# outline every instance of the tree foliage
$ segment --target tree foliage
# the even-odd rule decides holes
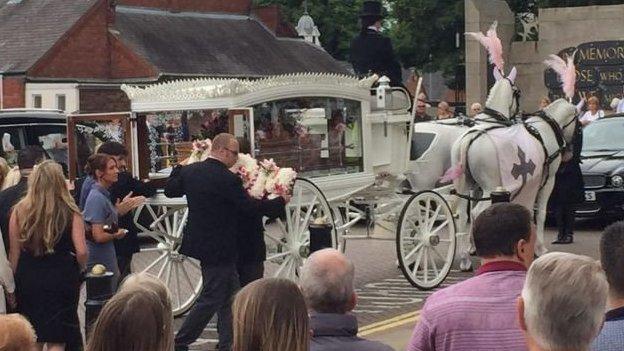
[[[450,87],[462,88],[464,80],[463,51],[464,13],[463,0],[386,0],[384,2],[389,11],[385,23],[386,34],[392,39],[396,54],[403,67],[414,67],[418,70],[429,71],[442,71]],[[350,40],[359,32],[359,14],[363,0],[308,0],[308,11],[321,32],[321,42],[326,51],[339,60],[348,60]],[[257,5],[280,4],[283,12],[290,22],[296,24],[304,11],[304,0],[254,0]],[[460,34],[460,48],[456,48],[456,33]]]
[[[349,51],[350,41],[359,31],[358,16],[363,0],[308,0],[307,5],[309,14],[314,20],[321,34],[320,39],[324,49],[334,57],[339,60],[347,60]],[[283,12],[283,13],[290,22],[296,25],[299,19],[304,13],[304,0],[255,0],[256,5],[280,4]]]
[[[390,36],[392,37],[396,52],[404,67],[413,67],[428,72],[441,71],[446,80],[447,86],[457,89],[463,89],[464,81],[464,27],[464,2],[460,0],[393,0],[391,13],[396,22],[390,29]]]

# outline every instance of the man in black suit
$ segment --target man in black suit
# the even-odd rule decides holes
[[[46,159],[46,152],[41,146],[35,145],[28,145],[18,152],[17,162],[21,177],[19,183],[0,192],[0,228],[8,256],[9,246],[9,220],[11,213],[12,207],[24,197],[27,191],[28,178],[33,169],[36,164]]]
[[[180,250],[182,254],[198,259],[201,263],[203,286],[200,296],[175,337],[176,350],[188,350],[188,345],[196,340],[215,313],[218,313],[219,350],[230,350],[232,338],[231,298],[239,287],[239,279],[236,266],[238,253],[237,242],[239,217],[241,213],[262,213],[265,207],[277,204],[285,205],[285,199],[279,197],[273,200],[253,200],[244,190],[241,179],[229,170],[237,160],[240,146],[232,134],[222,133],[215,137],[212,144],[211,156],[207,160],[182,167],[177,165],[173,170],[165,188],[165,195],[169,197],[178,197],[186,195],[189,211],[188,218]]]
[[[402,76],[400,64],[395,58],[393,48],[390,39],[381,35],[380,31],[381,27],[382,13],[382,4],[377,1],[364,1],[362,12],[360,14],[360,18],[362,26],[360,34],[351,41],[350,54],[350,61],[353,66],[355,73],[359,75],[366,75],[374,73],[380,76],[386,75],[391,81],[391,85],[396,86],[402,85]]]

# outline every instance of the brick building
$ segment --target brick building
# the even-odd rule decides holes
[[[0,108],[37,107],[62,109],[69,112],[78,111],[82,113],[129,110],[129,102],[119,88],[122,83],[141,84],[173,79],[199,77],[242,77],[249,78],[297,72],[315,72],[348,73],[342,65],[319,47],[298,38],[293,26],[282,18],[279,8],[275,6],[254,7],[251,0],[58,0],[51,1],[30,0],[0,0]]]

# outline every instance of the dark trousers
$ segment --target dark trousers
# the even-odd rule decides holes
[[[239,277],[240,286],[241,288],[256,280],[263,278],[264,272],[264,262],[260,262],[244,263],[237,263],[237,269]]]
[[[231,305],[233,296],[239,288],[239,279],[235,265],[217,267],[211,266],[207,267],[202,265],[202,271],[203,285],[202,290],[198,299],[186,318],[180,329],[175,337],[175,351],[188,350],[188,346],[196,340],[201,334],[216,312],[218,316],[218,320],[217,327],[219,335],[219,351],[230,351],[233,337],[232,332],[232,320]]]
[[[131,272],[132,255],[127,256],[117,255],[117,259],[118,267],[120,274],[119,279],[119,283],[123,282],[123,281]]]
[[[563,203],[557,206],[555,214],[558,231],[558,238],[560,239],[568,235],[572,236],[574,229],[574,218],[575,204]]]

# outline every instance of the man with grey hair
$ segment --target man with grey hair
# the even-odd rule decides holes
[[[313,333],[310,351],[392,351],[391,347],[378,342],[366,340],[357,336],[358,326],[356,317],[349,313],[355,308],[357,301],[357,296],[354,290],[354,265],[341,253],[334,249],[323,249],[312,254],[304,264],[301,277],[301,289],[310,312],[310,320]]]
[[[593,340],[598,334],[603,323],[608,287],[605,275],[599,263],[590,257],[560,252],[554,252],[543,255],[532,264],[528,272],[524,288],[518,302],[518,310],[520,325],[525,334],[529,350],[534,351],[576,350],[581,351],[588,350]]]

